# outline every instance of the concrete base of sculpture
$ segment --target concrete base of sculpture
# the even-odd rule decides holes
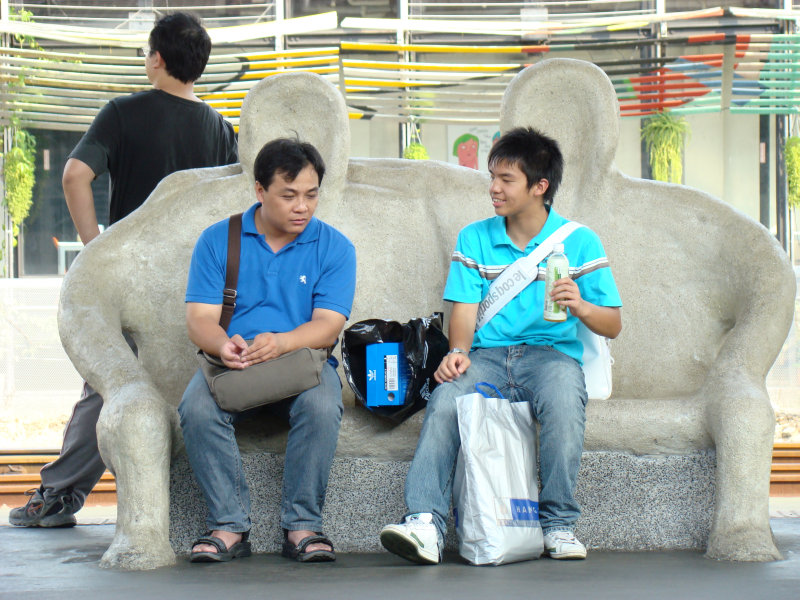
[[[637,456],[616,452],[590,451],[584,453],[577,492],[583,511],[576,533],[589,548],[621,551],[684,550],[704,550],[709,534],[714,503],[715,457],[713,452],[666,456]],[[325,532],[332,538],[338,550],[346,552],[382,552],[377,535],[384,524],[397,521],[404,513],[403,486],[409,463],[337,456],[331,472],[324,517]],[[279,552],[282,538],[279,523],[283,454],[243,451],[243,462],[250,488],[253,524],[250,537],[255,552]],[[177,555],[187,554],[193,541],[205,531],[206,508],[185,455],[181,455],[171,466],[170,541]],[[458,548],[452,529],[446,543],[452,551]]]

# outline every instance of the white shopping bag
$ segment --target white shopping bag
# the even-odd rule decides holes
[[[543,552],[543,537],[538,515],[538,485],[536,451],[536,429],[528,402],[511,403],[507,399],[486,397],[481,393],[474,393],[456,398],[461,445],[454,478],[455,518],[461,556],[474,565],[500,564],[538,558]],[[487,386],[499,392],[489,384],[479,383],[474,387]]]
[[[613,359],[610,354],[609,340],[594,333],[580,321],[577,325],[577,338],[583,345],[583,368],[587,393],[589,400],[606,400],[612,395],[612,371]]]

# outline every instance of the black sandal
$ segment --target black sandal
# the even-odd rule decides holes
[[[190,562],[226,562],[236,558],[241,558],[251,556],[251,545],[248,540],[249,536],[249,531],[242,533],[242,539],[228,548],[220,538],[211,535],[212,531],[208,531],[204,536],[197,539],[192,545],[192,549],[201,544],[206,544],[214,546],[218,552],[194,552],[190,553]]]
[[[296,560],[300,562],[331,562],[336,560],[333,543],[323,533],[319,532],[315,535],[308,536],[302,539],[296,546],[288,540],[288,530],[284,530],[284,540],[282,550],[282,556]],[[305,551],[308,546],[316,543],[320,543],[330,546],[330,550],[323,550]]]

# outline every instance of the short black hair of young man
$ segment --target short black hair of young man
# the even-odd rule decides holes
[[[265,189],[269,187],[276,173],[280,173],[282,177],[288,181],[293,181],[301,171],[310,164],[318,175],[319,183],[321,185],[325,171],[324,161],[318,151],[312,144],[295,139],[287,138],[277,138],[265,144],[259,152],[254,163],[254,177]]]
[[[184,83],[193,82],[200,78],[207,64],[211,50],[211,41],[208,34],[197,17],[189,13],[177,12],[165,16],[157,20],[153,29],[150,33],[148,45],[151,53],[158,51],[165,63],[168,74]]]
[[[544,194],[544,202],[546,206],[552,205],[553,199],[562,179],[564,163],[562,154],[556,141],[531,127],[518,127],[507,132],[499,138],[490,151],[488,158],[488,164],[490,168],[498,164],[503,163],[518,167],[526,176],[528,190],[543,178],[550,182]]]

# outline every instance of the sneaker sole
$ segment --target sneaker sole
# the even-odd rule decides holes
[[[61,515],[52,515],[35,522],[28,522],[20,521],[10,518],[9,519],[10,524],[17,527],[24,527],[33,528],[37,527],[46,528],[67,528],[75,526],[77,522],[74,516],[65,517]]]
[[[386,550],[405,559],[418,564],[437,564],[441,561],[437,550],[435,557],[429,554],[421,552],[416,542],[411,538],[397,531],[391,530],[383,530],[380,535],[380,541]]]
[[[52,516],[43,518],[38,526],[48,528],[66,528],[75,526],[77,523],[76,518],[72,515],[67,516],[53,515]],[[53,518],[58,517],[60,518]]]
[[[586,558],[586,553],[577,552],[573,552],[557,553],[551,552],[545,549],[543,553],[553,559],[560,560],[582,560]]]

